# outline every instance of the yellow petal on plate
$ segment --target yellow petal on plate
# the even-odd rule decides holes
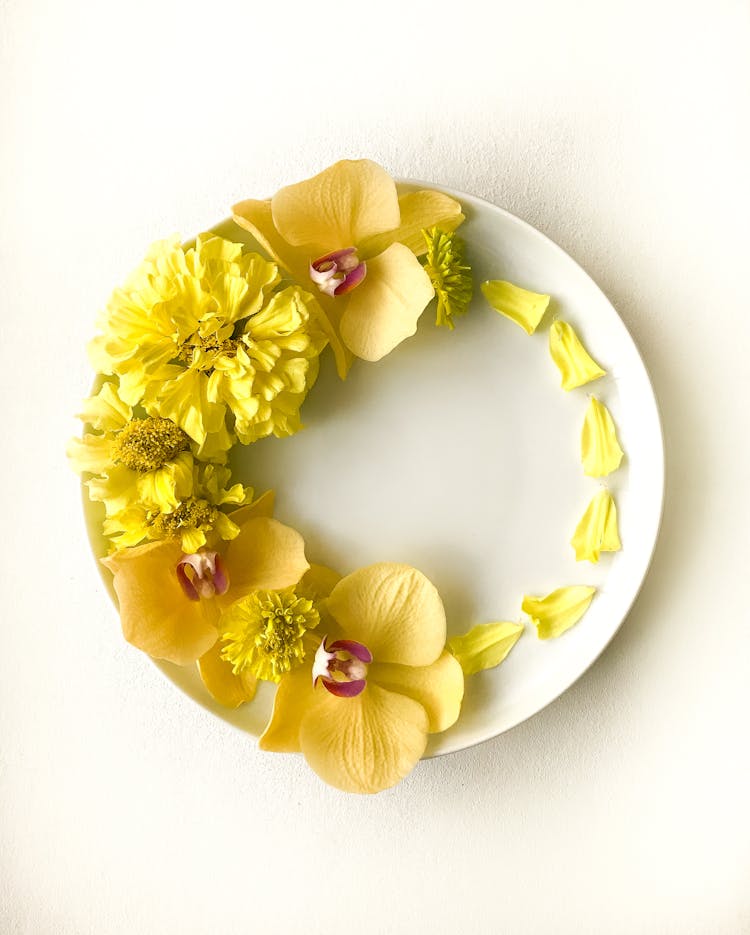
[[[299,735],[301,749],[312,769],[327,783],[344,791],[365,794],[377,793],[396,784],[412,771],[424,752],[427,741],[428,717],[422,705],[405,695],[389,692],[369,682],[363,692],[354,698],[339,698],[329,693],[320,685],[316,688],[314,702],[302,719]]]
[[[346,577],[336,585],[326,603],[327,610],[342,629],[346,638],[363,643],[373,655],[375,661],[414,666],[429,666],[439,658],[445,645],[446,623],[444,607],[436,588],[422,573],[410,566],[392,563],[379,563],[359,569]]]
[[[570,324],[563,321],[555,321],[550,328],[549,348],[552,358],[560,371],[562,379],[562,388],[568,391],[604,376],[606,372],[591,358]]]
[[[406,246],[396,243],[387,248],[383,253],[367,261],[367,274],[363,282],[350,294],[340,322],[340,331],[343,342],[355,356],[370,361],[378,361],[416,331],[418,318],[435,294],[427,274],[415,256]]]
[[[601,551],[614,552],[621,550],[621,542],[619,537],[616,505],[610,492],[603,487],[592,499],[579,523],[571,540],[571,544],[575,550],[577,561],[587,560],[593,563],[598,563]]]
[[[368,680],[386,690],[407,695],[422,705],[429,716],[428,733],[440,733],[455,723],[459,715],[464,692],[464,674],[458,661],[449,651],[444,651],[435,663],[429,666],[419,667],[374,662],[368,669]]]
[[[448,642],[448,649],[456,657],[465,675],[471,675],[498,665],[504,660],[523,632],[524,625],[511,622],[493,622],[477,625],[463,635],[451,638]]]
[[[595,587],[581,586],[571,586],[558,589],[543,598],[525,596],[522,603],[522,610],[530,616],[537,629],[538,637],[543,640],[559,636],[578,622],[587,610],[596,591]]]
[[[592,396],[586,411],[581,436],[581,456],[585,475],[593,477],[606,476],[619,468],[624,454],[618,440],[614,422],[607,408],[596,398]]]
[[[220,603],[225,606],[243,596],[258,590],[278,590],[297,584],[309,567],[304,552],[304,541],[297,531],[273,519],[259,517],[243,523],[239,533],[228,545],[225,555],[225,564],[228,571],[230,586]]]
[[[357,245],[368,237],[397,228],[400,222],[400,210],[395,184],[386,171],[370,160],[342,160],[312,178],[281,189],[271,200],[273,222],[281,237],[293,246],[313,244],[325,252]]]
[[[400,225],[393,230],[370,237],[360,243],[360,257],[367,259],[382,252],[393,243],[400,243],[406,246],[417,256],[424,254],[428,248],[421,231],[436,226],[447,233],[456,229],[465,219],[459,202],[447,195],[433,190],[423,190],[402,195],[398,198],[401,217]]]
[[[545,294],[539,294],[522,288],[506,281],[493,280],[483,282],[481,288],[485,297],[493,308],[516,323],[530,335],[536,330],[549,304],[550,296]]]
[[[281,679],[274,698],[274,704],[271,718],[259,740],[259,748],[266,751],[284,753],[300,752],[299,732],[303,717],[311,708],[318,694],[314,689],[310,665],[303,665],[290,672]]]
[[[181,545],[173,541],[161,541],[119,551],[101,561],[114,574],[114,588],[118,598],[123,633],[127,641],[153,657],[184,665],[195,661],[212,647],[218,636],[216,625],[219,611],[214,600],[191,601],[187,598],[177,578],[176,568],[183,555]]]
[[[214,699],[226,707],[236,708],[253,699],[256,693],[257,685],[257,679],[248,671],[244,671],[237,675],[233,674],[233,665],[221,657],[222,647],[221,642],[217,641],[211,649],[198,659],[198,665],[199,673],[204,684]]]

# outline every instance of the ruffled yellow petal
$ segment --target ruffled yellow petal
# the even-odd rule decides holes
[[[571,544],[575,550],[577,561],[587,560],[593,563],[598,563],[601,551],[614,552],[621,550],[621,542],[619,537],[616,505],[610,492],[606,489],[601,489],[592,499],[579,523],[571,540]]]
[[[304,541],[297,531],[272,519],[257,517],[244,523],[239,534],[228,546],[225,555],[225,563],[229,574],[230,588],[221,601],[226,605],[249,593],[260,590],[278,590],[297,584],[309,567],[304,552]]]
[[[370,160],[342,160],[310,179],[281,189],[271,200],[272,213],[274,224],[281,237],[293,246],[313,244],[320,248],[320,253],[357,245],[366,238],[399,227],[400,211],[395,184],[385,170]]]
[[[86,473],[101,474],[112,466],[112,450],[113,444],[111,438],[101,435],[85,434],[82,439],[76,438],[70,439],[65,450],[71,465],[72,469],[78,473]]]
[[[381,254],[367,262],[367,277],[351,294],[340,322],[340,331],[343,342],[356,356],[369,361],[378,361],[405,339],[415,333],[419,317],[435,293],[427,274],[412,252],[402,244],[394,243]]]
[[[103,383],[99,392],[85,400],[78,416],[84,423],[91,426],[94,430],[103,432],[116,431],[122,429],[132,417],[132,408],[120,399],[115,383],[109,382]]]
[[[465,675],[471,675],[498,665],[505,659],[523,632],[525,626],[511,622],[494,622],[477,625],[463,635],[451,638],[448,643],[448,648],[458,661]]]
[[[458,660],[450,652],[444,651],[435,663],[424,668],[393,664],[374,663],[369,667],[368,677],[369,681],[389,691],[407,695],[422,705],[428,716],[428,733],[440,733],[455,723],[459,715],[464,692],[464,674]]]
[[[210,649],[217,639],[218,609],[215,602],[209,600],[191,601],[185,596],[176,574],[177,565],[183,553],[179,544],[169,541],[148,544],[117,552],[101,561],[114,574],[114,587],[118,598],[123,632],[126,640],[152,657],[183,665],[193,662]]]
[[[614,422],[607,408],[596,398],[592,397],[586,410],[581,437],[581,456],[585,475],[593,477],[606,476],[619,468],[624,453],[618,441]]]
[[[262,750],[282,753],[301,752],[299,735],[300,726],[305,715],[312,707],[318,693],[314,691],[311,669],[304,665],[287,674],[280,682],[274,698],[274,704],[271,718],[259,740],[259,746]]]
[[[537,629],[539,639],[547,639],[559,636],[579,621],[588,608],[596,591],[595,587],[581,586],[571,586],[558,589],[543,598],[525,596],[522,603],[522,610],[530,616]]]
[[[499,281],[485,281],[481,286],[483,294],[493,308],[516,323],[529,334],[533,334],[542,319],[550,301],[550,296],[529,291],[517,286],[510,282]]]
[[[400,243],[406,246],[417,256],[423,255],[428,249],[421,231],[435,226],[448,233],[456,229],[465,219],[459,202],[449,196],[435,190],[424,190],[401,195],[398,200],[401,218],[399,226],[393,230],[366,238],[359,244],[361,257],[367,259],[381,253],[394,243]]]
[[[344,791],[366,794],[376,793],[394,785],[410,773],[423,754],[426,746],[429,722],[424,707],[405,695],[387,691],[369,683],[364,691],[355,698],[339,698],[329,694],[321,685],[315,690],[313,703],[303,718],[299,730],[300,747],[312,769],[327,783]]]
[[[214,699],[226,707],[236,708],[253,699],[256,693],[258,680],[250,671],[244,670],[237,675],[234,674],[232,665],[221,657],[222,647],[221,643],[217,641],[212,648],[198,660],[199,673],[204,684]]]
[[[368,648],[377,662],[417,666],[429,666],[438,659],[445,645],[446,621],[443,605],[436,588],[421,572],[409,566],[392,563],[380,563],[359,569],[341,580],[334,588],[325,605],[348,639],[360,641]]]
[[[570,324],[563,321],[555,321],[550,328],[549,347],[550,353],[562,376],[562,388],[567,391],[580,386],[604,376],[606,372],[591,358]]]

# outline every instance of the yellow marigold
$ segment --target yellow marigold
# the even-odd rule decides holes
[[[173,420],[198,447],[196,452],[201,458],[218,456],[229,449],[236,435],[245,443],[269,434],[288,435],[300,427],[298,409],[317,375],[317,357],[327,341],[313,320],[310,297],[296,286],[279,290],[280,276],[276,265],[253,253],[243,253],[240,245],[212,235],[202,235],[186,250],[176,238],[155,244],[142,264],[122,289],[116,289],[100,322],[102,333],[90,345],[91,360],[100,373],[119,376],[121,398],[130,406],[141,403],[150,415]]]

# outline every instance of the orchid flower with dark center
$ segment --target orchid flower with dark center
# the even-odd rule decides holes
[[[225,594],[229,587],[229,577],[224,564],[218,552],[201,548],[198,552],[188,555],[184,555],[177,565],[177,576],[184,593],[190,600],[195,601]]]

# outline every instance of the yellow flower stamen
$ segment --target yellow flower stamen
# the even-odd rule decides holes
[[[234,674],[239,674],[246,670],[262,680],[278,682],[282,676],[304,660],[305,650],[303,639],[306,632],[319,624],[320,616],[312,601],[298,596],[293,587],[280,591],[258,591],[234,603],[221,620],[223,646],[221,657],[232,665]]]
[[[178,538],[184,535],[188,530],[199,530],[206,532],[213,528],[220,510],[205,500],[193,497],[189,497],[181,503],[175,511],[170,513],[158,513],[149,518],[149,523],[153,528],[154,538]]]
[[[212,371],[217,356],[222,355],[228,357],[235,357],[240,343],[237,339],[231,338],[221,339],[215,334],[207,336],[202,336],[196,332],[180,346],[177,359],[189,366],[205,371]]]
[[[189,440],[185,432],[169,419],[149,417],[150,418],[131,420],[118,435],[113,450],[113,460],[139,473],[144,473],[161,468],[166,463],[173,460],[182,451],[188,448]]]
[[[426,260],[424,268],[430,279],[437,297],[436,325],[454,328],[453,318],[466,312],[473,295],[473,284],[470,265],[465,264],[464,241],[453,232],[445,232],[437,227],[422,231],[427,247]]]

